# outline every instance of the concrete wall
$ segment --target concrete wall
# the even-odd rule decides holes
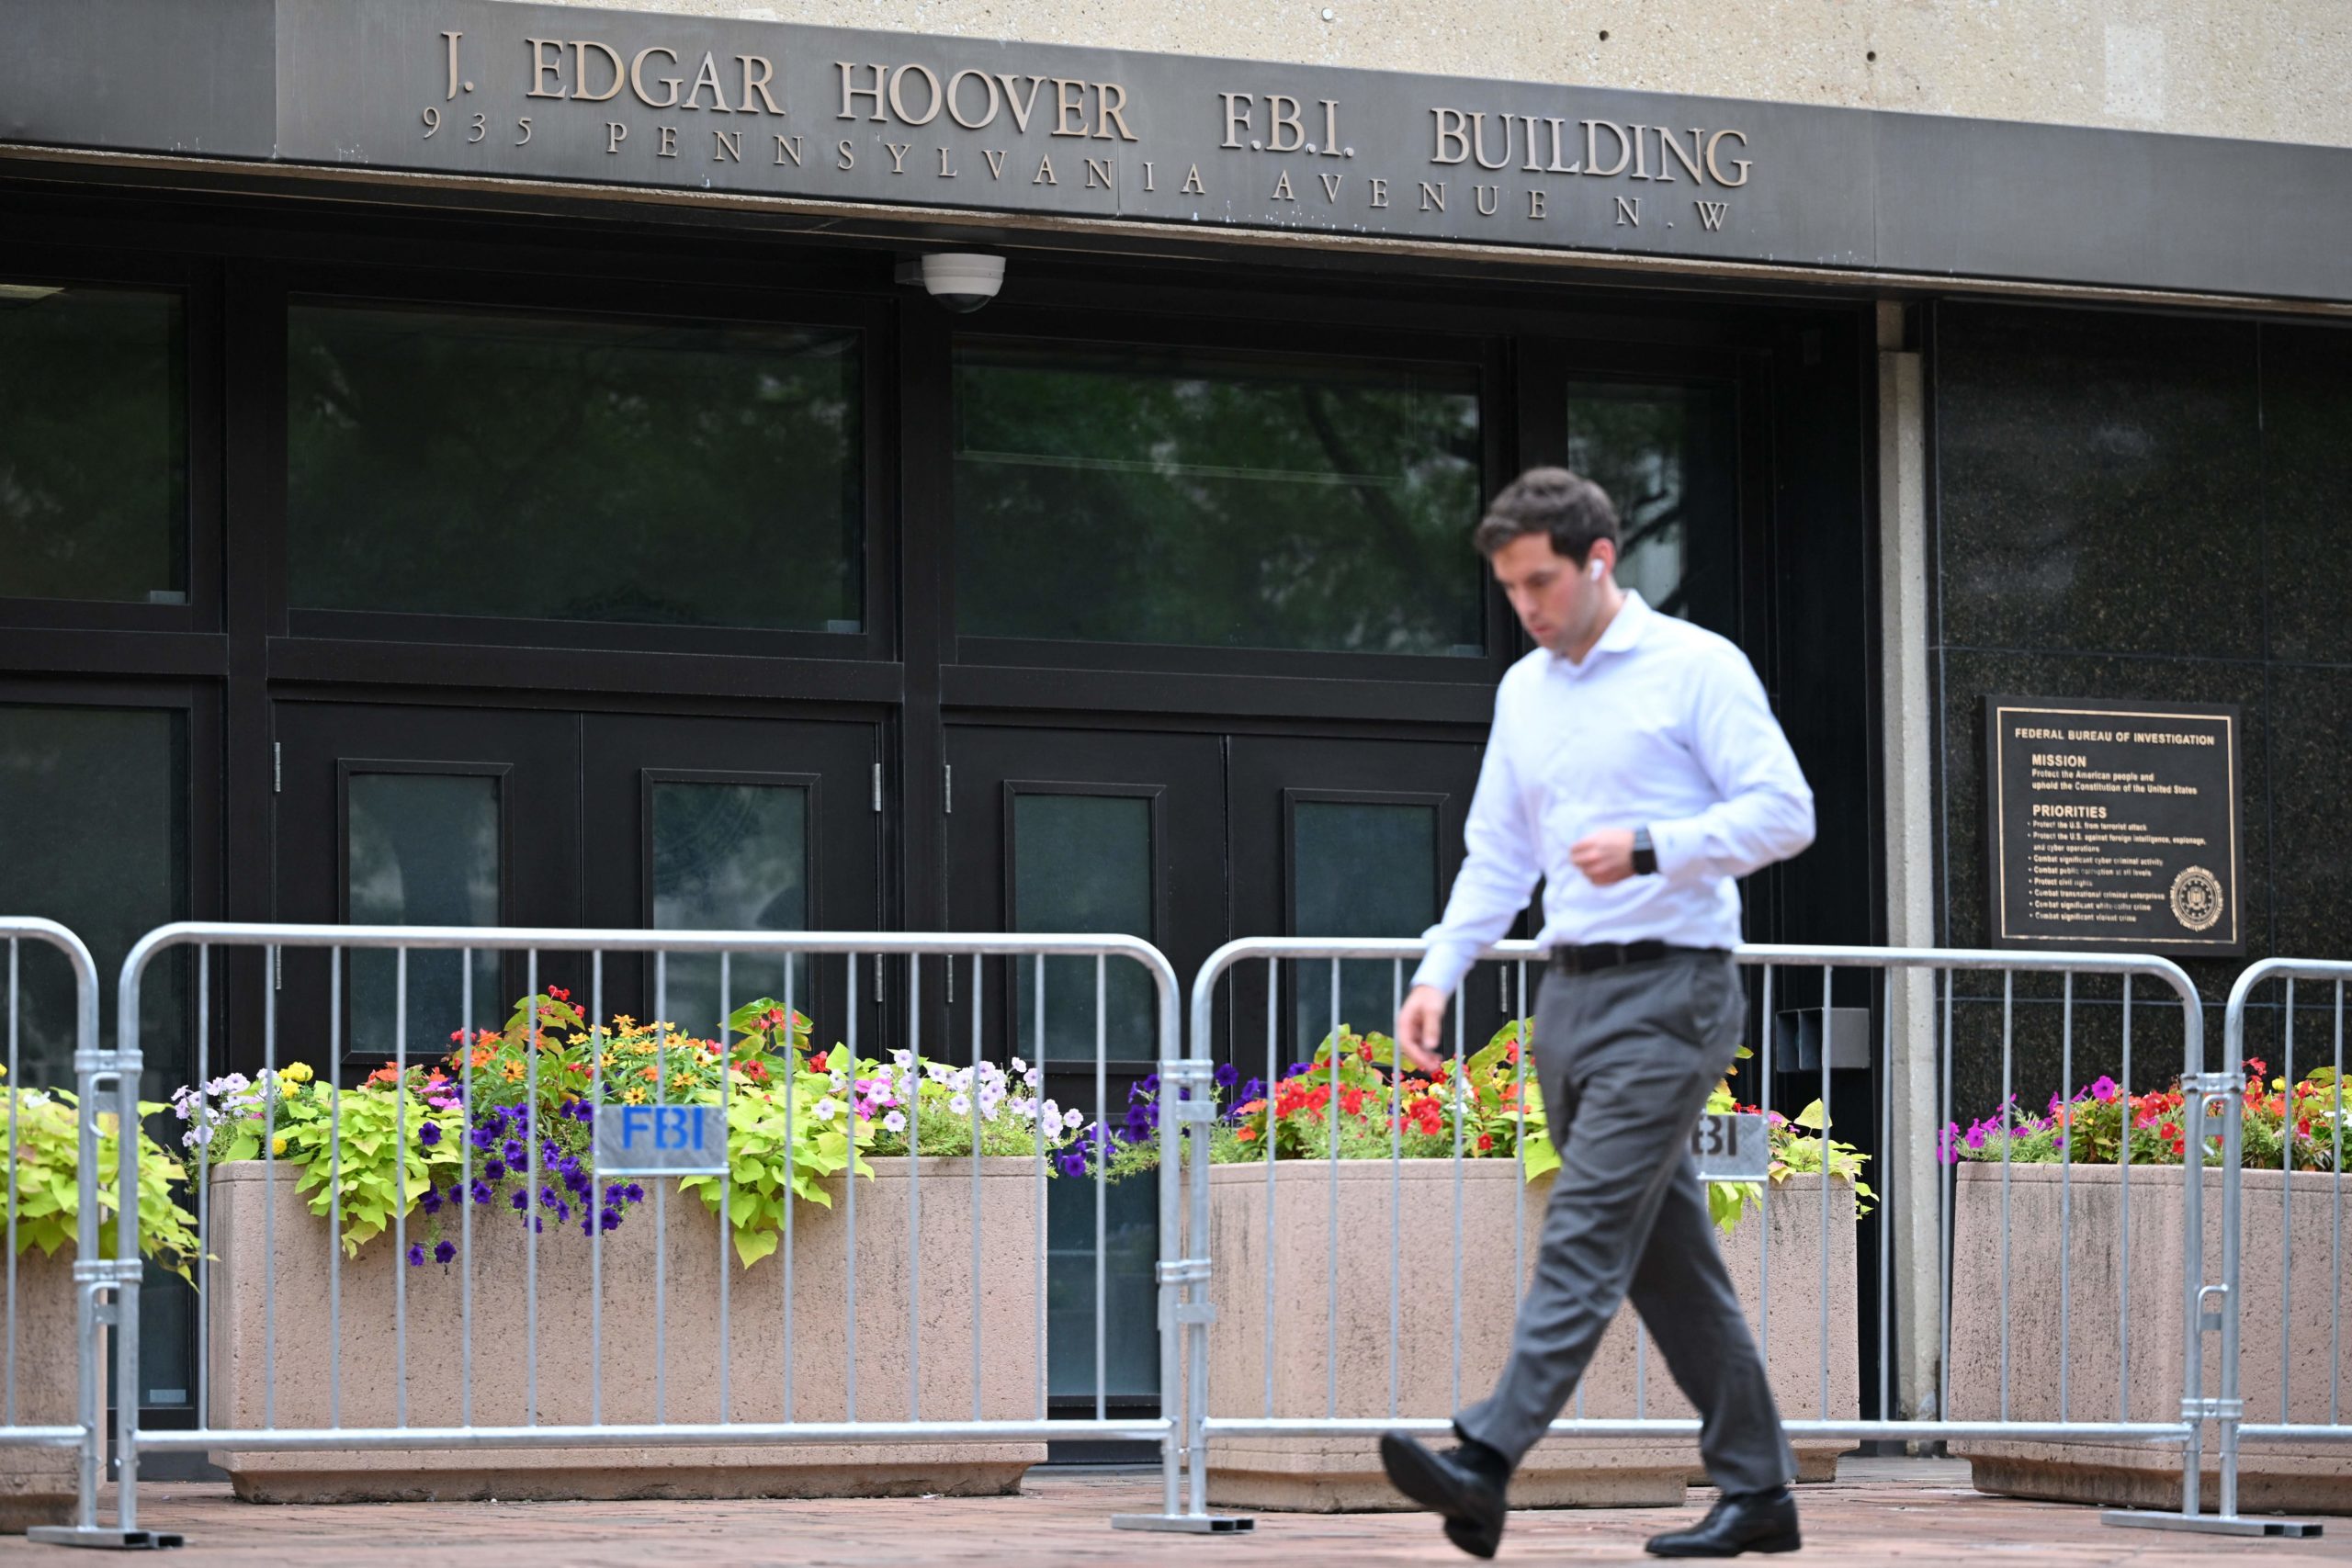
[[[632,9],[1504,78],[2342,146],[2352,144],[2352,5],[2343,0],[1565,0],[1544,6],[1497,6],[1485,0],[1280,0],[1269,5],[1227,6],[1194,0],[617,0]]]

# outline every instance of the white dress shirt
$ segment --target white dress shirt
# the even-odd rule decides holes
[[[1730,948],[1741,939],[1741,905],[1735,878],[1803,851],[1815,836],[1812,794],[1746,655],[1719,635],[1655,611],[1633,591],[1581,663],[1538,648],[1506,672],[1465,829],[1466,857],[1414,981],[1452,992],[1483,949],[1500,937],[1544,878],[1544,946],[1657,940],[1683,947]],[[1658,871],[1602,886],[1592,884],[1570,862],[1570,847],[1595,830],[1645,827],[1652,834]]]

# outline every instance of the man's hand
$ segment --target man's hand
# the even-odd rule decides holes
[[[1407,1060],[1424,1073],[1434,1075],[1441,1070],[1441,1061],[1435,1051],[1441,1041],[1447,1003],[1446,995],[1433,986],[1420,985],[1414,987],[1405,999],[1396,1019],[1395,1037]]]
[[[1633,874],[1633,850],[1634,835],[1632,829],[1605,829],[1591,834],[1577,841],[1569,852],[1572,863],[1595,886],[1606,886],[1625,879]]]

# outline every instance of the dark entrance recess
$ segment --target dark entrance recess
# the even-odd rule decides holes
[[[1206,250],[1191,260],[1022,249],[988,310],[956,318],[889,280],[902,242],[435,211],[0,180],[0,333],[31,368],[0,389],[0,537],[31,544],[39,570],[0,573],[0,666],[10,671],[0,755],[44,733],[8,712],[132,701],[191,713],[182,752],[116,756],[181,804],[188,854],[173,914],[991,931],[1043,923],[1148,930],[1185,978],[1227,936],[1297,930],[1409,935],[1446,895],[1496,680],[1522,645],[1461,539],[1484,495],[1524,463],[1567,460],[1604,479],[1637,533],[1627,569],[1653,603],[1734,636],[1761,671],[1820,798],[1822,843],[1747,889],[1752,937],[1866,942],[1878,932],[1867,300],[1668,293],[1483,268],[1471,276]],[[216,972],[212,1071],[260,1066],[263,965],[233,959]],[[326,959],[289,953],[278,1000],[280,1057],[325,1053]],[[1045,1055],[1091,1049],[1091,977],[1048,973]],[[969,976],[924,970],[924,1046],[968,1051]],[[412,967],[411,1051],[446,1048],[455,961]],[[352,969],[351,1072],[390,1044],[378,976]],[[983,1047],[1000,1058],[1027,1048],[1011,976],[989,972]],[[1114,993],[1110,1111],[1144,1070],[1132,993]],[[1227,989],[1217,1023],[1262,1046],[1263,971]],[[1342,974],[1345,1022],[1385,1025],[1391,975]],[[1329,978],[1275,1001],[1286,1026],[1310,1041],[1328,1027]],[[607,962],[606,1010],[651,1010],[650,964]],[[495,1023],[524,985],[518,964],[483,962],[475,1013]],[[861,1043],[906,1044],[909,1019],[863,987]],[[821,1032],[840,1027],[837,964],[795,981]],[[672,965],[668,1011],[715,1011],[716,976]],[[0,905],[71,919],[87,909],[29,874]],[[1091,1388],[1091,1299],[1058,1297],[1089,1334],[1055,1389]],[[1121,1276],[1105,1314],[1149,1333],[1149,1290]],[[1466,1033],[1501,1021],[1504,999],[1486,977],[1465,998]],[[1149,1400],[1156,1369],[1113,1359],[1113,1393]],[[100,519],[99,553],[61,551],[80,515]],[[579,987],[586,965],[548,957],[540,978]],[[1057,1097],[1095,1110],[1091,1073]],[[1055,1247],[1091,1247],[1091,1213]]]

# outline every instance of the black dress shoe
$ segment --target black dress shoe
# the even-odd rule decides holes
[[[1445,1537],[1464,1551],[1481,1558],[1492,1558],[1498,1550],[1507,1506],[1508,1467],[1495,1452],[1467,1444],[1443,1452],[1433,1451],[1410,1436],[1391,1431],[1381,1438],[1380,1453],[1387,1476],[1402,1494],[1443,1517]]]
[[[1730,1557],[1747,1552],[1781,1552],[1797,1551],[1802,1544],[1794,1500],[1785,1487],[1771,1492],[1724,1495],[1702,1522],[1690,1529],[1662,1534],[1647,1541],[1648,1553],[1666,1557]]]

